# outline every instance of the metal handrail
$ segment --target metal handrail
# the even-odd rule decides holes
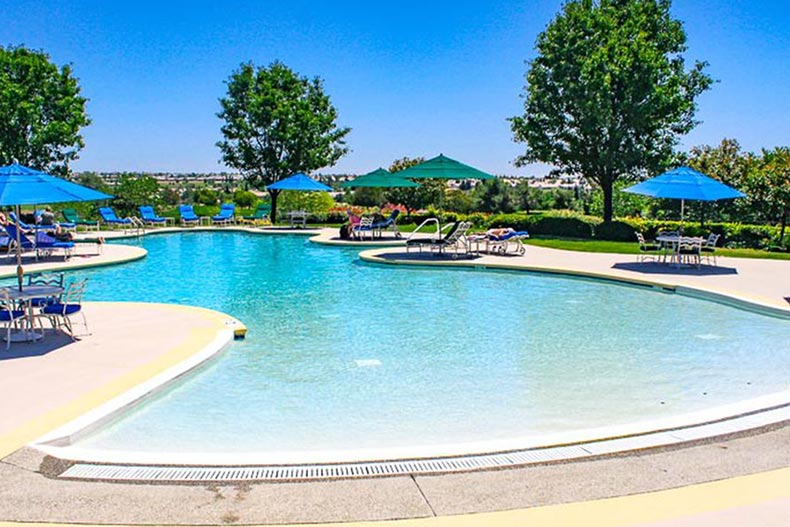
[[[416,228],[411,233],[406,240],[412,239],[416,233],[422,229],[425,225],[430,224],[436,224],[436,234],[438,235],[452,225],[452,223],[448,223],[442,228],[438,218],[427,218]]]

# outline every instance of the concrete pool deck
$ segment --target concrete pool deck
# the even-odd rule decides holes
[[[413,518],[402,525],[634,525],[652,521],[659,525],[785,525],[790,513],[790,425],[786,423],[747,433],[666,448],[650,449],[581,462],[551,463],[512,469],[458,474],[312,482],[223,484],[217,485],[135,485],[107,482],[65,481],[52,478],[52,460],[23,445],[117,393],[191,354],[226,328],[224,315],[200,309],[153,305],[150,311],[128,306],[130,312],[119,312],[116,304],[86,304],[93,335],[73,344],[49,337],[43,342],[53,348],[46,352],[34,352],[36,344],[14,346],[22,356],[0,360],[0,453],[0,521],[117,524],[255,524],[377,520]],[[790,262],[732,259],[721,259],[718,266],[735,268],[736,273],[717,274],[683,270],[618,267],[617,263],[633,263],[628,255],[597,255],[528,247],[525,257],[483,257],[469,264],[589,273],[718,291],[786,310],[784,295],[790,294]],[[390,254],[386,263],[392,263],[399,249],[369,251]]]

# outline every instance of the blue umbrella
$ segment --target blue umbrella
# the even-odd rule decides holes
[[[0,167],[0,205],[29,205],[85,201],[97,201],[114,197],[68,181],[18,164]]]
[[[685,200],[706,201],[713,201],[745,197],[746,195],[735,189],[686,166],[682,166],[675,169],[635,185],[623,189],[624,192],[666,199],[681,199],[681,225],[683,220]]]
[[[17,221],[20,216],[20,205],[28,205],[101,200],[114,197],[103,193],[15,163],[7,166],[0,167],[0,205],[6,206],[15,205]],[[23,272],[21,261],[21,241],[17,237],[17,272],[19,287],[22,288]],[[17,236],[19,236],[20,229],[17,222]]]
[[[306,191],[331,191],[332,188],[317,181],[302,173],[298,173],[294,175],[267,186],[267,190],[283,190]]]
[[[294,175],[267,186],[266,189],[270,192],[272,199],[272,218],[276,218],[276,214],[277,210],[276,205],[277,197],[280,191],[285,190],[311,192],[322,191],[327,192],[332,190],[332,188],[313,179],[302,173],[298,173]]]

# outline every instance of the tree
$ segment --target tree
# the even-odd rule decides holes
[[[773,220],[780,224],[780,233],[779,244],[783,243],[786,228],[790,213],[790,147],[778,147],[772,150],[763,150],[759,165],[758,178],[754,186],[767,190],[766,200],[768,207],[767,213],[771,215]]]
[[[226,81],[227,95],[220,99],[221,111],[217,114],[224,122],[221,129],[224,139],[216,144],[222,152],[222,160],[228,165],[240,171],[250,187],[258,189],[299,172],[309,172],[335,164],[349,150],[345,145],[345,137],[351,128],[339,128],[336,123],[338,113],[325,93],[322,79],[301,77],[281,62],[275,61],[267,67],[256,67],[251,63],[242,64]],[[272,217],[276,218],[276,200],[278,192],[272,193]]]
[[[685,162],[691,168],[731,186],[744,190],[749,187],[753,179],[755,160],[755,156],[742,151],[737,140],[724,138],[718,146],[714,147],[708,145],[696,146],[691,149]],[[729,200],[718,202],[690,202],[686,204],[692,215],[697,208],[703,221],[702,213],[712,216],[722,217],[727,220],[737,219],[739,220],[762,221],[766,218],[761,214],[765,209],[761,197],[764,192],[758,187],[748,192],[750,199],[742,200]]]
[[[657,172],[671,160],[674,147],[681,136],[694,128],[695,99],[712,84],[712,79],[703,71],[707,63],[698,62],[687,72],[682,54],[686,49],[686,36],[681,22],[670,17],[671,0],[570,0],[537,40],[538,56],[531,62],[526,78],[524,115],[510,118],[515,141],[527,143],[526,152],[515,161],[519,166],[534,162],[552,163],[560,173],[580,174],[602,189],[604,197],[604,221],[611,221],[613,185],[620,178],[628,179]]]
[[[472,192],[476,211],[494,213],[513,213],[516,209],[516,203],[512,187],[506,182],[499,178],[487,181],[484,181],[477,185]]]
[[[161,200],[160,196],[161,188],[156,179],[148,175],[127,173],[123,173],[119,177],[117,182],[111,193],[115,195],[115,199],[112,204],[122,216],[136,215],[138,212],[138,207],[146,205],[156,205],[160,204]]]
[[[445,181],[440,180],[423,179],[419,181],[420,187],[412,187],[394,188],[387,192],[387,198],[391,203],[404,205],[409,213],[422,208],[440,203],[442,200],[446,186]],[[404,157],[393,161],[388,170],[391,173],[395,173],[410,167],[424,162],[424,157],[418,157],[414,158]]]
[[[72,74],[71,65],[59,67],[51,62],[49,56],[43,52],[30,50],[23,47],[0,48],[0,164],[5,165],[15,162],[41,170],[66,176],[68,172],[68,163],[78,157],[78,152],[85,146],[80,132],[81,128],[91,123],[85,111],[87,99],[81,96],[78,81]]]

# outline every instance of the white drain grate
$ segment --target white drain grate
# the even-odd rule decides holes
[[[508,452],[443,458],[330,464],[273,466],[171,466],[76,463],[61,474],[59,478],[89,480],[106,480],[138,482],[211,482],[312,480],[462,472],[574,459],[672,444],[708,437],[723,435],[777,423],[790,421],[790,405],[781,405],[758,412],[684,428],[564,446],[530,449]]]
[[[76,463],[61,474],[60,478],[77,479],[127,481],[194,482],[239,481],[275,481],[327,479],[460,472],[584,457],[592,455],[579,446],[569,446],[496,454],[450,458],[322,465],[228,467],[178,467],[107,465]]]

